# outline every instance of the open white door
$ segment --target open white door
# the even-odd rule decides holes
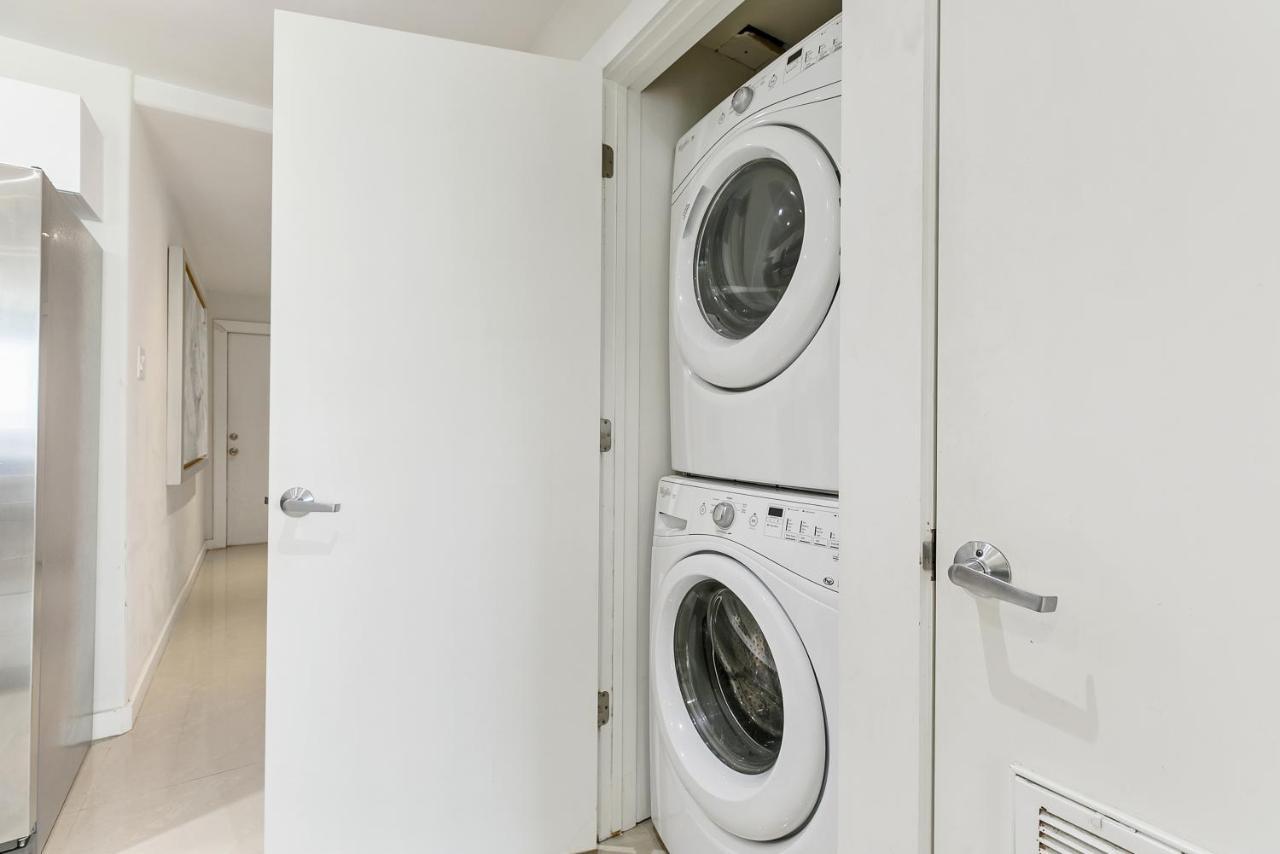
[[[1280,69],[1280,5],[1273,1],[1138,3],[969,0],[941,5],[936,718],[935,854],[1190,850],[1234,854],[1277,850],[1271,817],[1280,798],[1280,649],[1275,630],[1280,584],[1272,547],[1280,506],[1280,113],[1275,108]],[[964,543],[991,542],[1008,557],[1015,587],[1058,596],[1057,612],[1043,613],[973,594],[947,578],[951,558]],[[969,564],[955,579],[981,582]],[[1015,764],[1032,780],[1014,781]]]
[[[601,83],[599,73],[574,63],[287,13],[276,14],[275,52],[268,655],[265,819],[267,852],[569,852],[595,846],[599,460]],[[311,490],[317,502],[341,502],[340,513],[287,517],[276,502],[293,486]]]

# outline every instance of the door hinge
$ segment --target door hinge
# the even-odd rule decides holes
[[[600,452],[607,452],[611,450],[612,446],[612,424],[610,419],[600,418]]]
[[[615,153],[613,147],[607,144],[602,144],[602,176],[607,179],[612,178],[615,173]]]
[[[597,703],[597,727],[602,727],[610,721],[611,714],[610,695],[608,691],[598,692]]]
[[[936,531],[933,526],[929,526],[926,536],[923,541],[921,558],[923,571],[930,574],[932,578],[936,579]]]

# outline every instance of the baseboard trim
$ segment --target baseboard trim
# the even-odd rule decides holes
[[[193,563],[183,587],[173,605],[162,630],[139,676],[131,696],[129,704],[132,709],[139,710],[144,702],[157,666],[166,648],[179,612],[186,602],[208,551],[207,540],[201,547]]]
[[[187,600],[210,546],[211,541],[205,540],[193,563],[185,582],[145,663],[127,703],[117,708],[94,712],[92,720],[92,738],[96,740],[122,734],[131,730],[136,719],[136,711],[141,709],[159,661],[167,647],[177,615]]]
[[[97,711],[93,714],[91,722],[92,739],[96,741],[105,738],[122,734],[132,729],[132,705],[127,703],[123,706],[111,709]]]

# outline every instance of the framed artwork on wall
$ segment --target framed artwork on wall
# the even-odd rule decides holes
[[[168,485],[178,485],[208,462],[210,456],[209,357],[208,311],[205,296],[181,246],[170,246],[168,250],[167,431],[167,449],[166,479]]]

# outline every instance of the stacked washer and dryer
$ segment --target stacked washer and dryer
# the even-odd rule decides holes
[[[839,527],[837,492],[840,75],[841,19],[836,17],[760,72],[685,134],[677,143],[672,197],[671,336],[672,467],[683,475],[664,478],[658,486],[651,590],[651,772],[653,821],[672,854],[813,854],[836,850],[835,721]]]

